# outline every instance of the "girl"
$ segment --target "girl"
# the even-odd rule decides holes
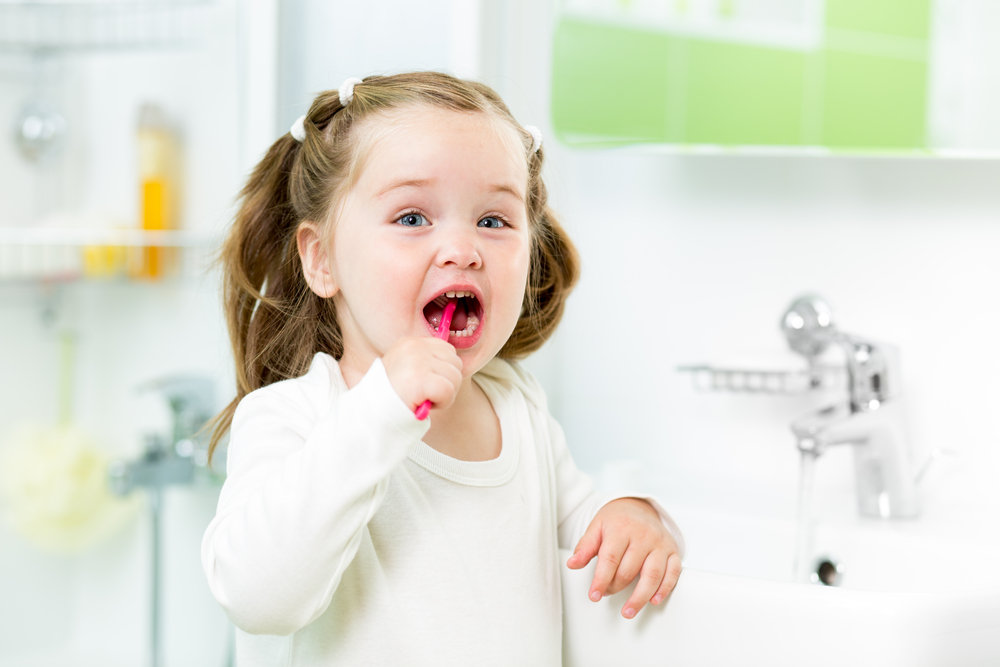
[[[600,499],[572,460],[539,385],[513,361],[538,348],[554,330],[577,272],[576,253],[546,204],[539,133],[520,127],[499,97],[486,86],[437,73],[415,73],[347,81],[338,91],[319,94],[306,116],[272,146],[242,192],[242,204],[224,249],[227,316],[237,364],[238,396],[219,417],[214,441],[231,429],[227,479],[203,542],[202,559],[211,590],[238,628],[237,665],[560,665],[561,661],[561,602],[558,549],[577,545],[567,567],[580,568],[599,558],[589,594],[594,601],[637,582],[621,613],[630,619],[646,604],[663,602],[678,580],[681,559],[676,528],[656,504],[637,498]],[[433,408],[427,421],[413,414],[427,400]],[[455,309],[447,332],[439,331],[449,304]]]

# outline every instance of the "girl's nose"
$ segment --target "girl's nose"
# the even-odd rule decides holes
[[[446,231],[442,230],[440,237],[441,241],[438,252],[438,265],[442,267],[449,267],[463,269],[480,268],[483,263],[475,230],[453,229]]]

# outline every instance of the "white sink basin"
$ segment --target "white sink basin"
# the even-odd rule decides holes
[[[1000,536],[995,519],[978,527],[924,519],[902,523],[852,519],[816,525],[813,556],[828,556],[843,566],[839,587],[793,582],[796,522],[677,507],[670,509],[685,533],[688,546],[684,572],[672,598],[661,608],[646,607],[635,621],[627,621],[618,615],[629,591],[595,604],[586,599],[592,570],[564,573],[565,664],[577,667],[616,665],[773,665],[930,666],[1000,665]]]

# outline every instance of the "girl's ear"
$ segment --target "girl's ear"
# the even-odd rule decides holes
[[[339,290],[332,272],[332,266],[319,229],[316,223],[307,221],[300,224],[296,232],[296,240],[305,280],[313,292],[319,296],[325,298],[333,297]]]

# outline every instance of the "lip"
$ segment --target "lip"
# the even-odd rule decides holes
[[[431,297],[425,300],[421,309],[421,317],[423,309],[428,304],[447,292],[467,291],[473,294],[479,305],[479,314],[480,324],[472,335],[459,337],[450,334],[447,341],[457,349],[464,349],[474,346],[481,337],[486,321],[484,302],[481,290],[475,285],[463,283],[456,283],[448,285],[436,290]],[[436,335],[437,331],[429,322],[425,320],[427,328],[431,335]]]

